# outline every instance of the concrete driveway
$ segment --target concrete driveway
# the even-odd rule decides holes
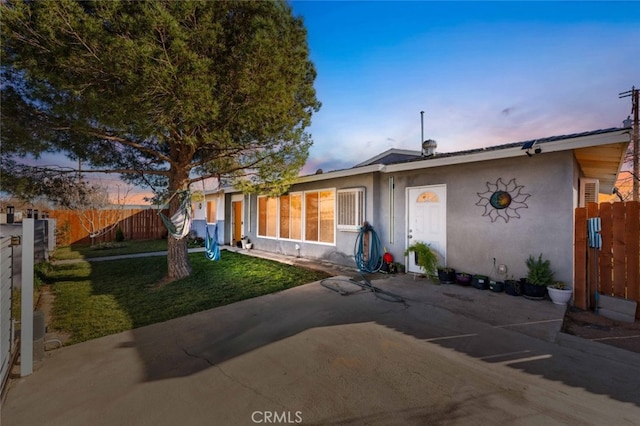
[[[13,381],[1,413],[3,425],[185,425],[320,424],[324,425],[527,424],[640,424],[640,355],[559,334],[565,308],[553,304],[452,285],[437,285],[410,275],[397,275],[373,282],[379,287],[401,296],[405,303],[388,302],[345,282],[328,282],[354,292],[344,297],[316,283],[52,351],[33,375]]]

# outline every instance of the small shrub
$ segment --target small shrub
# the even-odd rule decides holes
[[[565,282],[559,281],[555,281],[549,286],[555,289],[564,290],[569,288],[569,287]]]
[[[123,242],[125,239],[124,233],[120,227],[118,227],[116,231],[115,240],[117,242]]]
[[[531,284],[535,285],[546,286],[554,281],[554,272],[551,270],[550,261],[543,258],[541,253],[537,259],[530,255],[526,261],[526,265],[528,269],[527,281]]]
[[[435,275],[438,263],[438,258],[436,252],[428,245],[423,242],[416,241],[405,251],[405,255],[409,255],[412,251],[416,256],[416,264],[422,268],[427,275]]]

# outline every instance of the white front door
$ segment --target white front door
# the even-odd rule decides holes
[[[446,265],[446,185],[432,185],[420,187],[407,188],[407,247],[415,241],[421,241],[429,245],[438,252],[439,264]],[[424,273],[416,263],[414,253],[409,254],[407,264],[407,272]]]

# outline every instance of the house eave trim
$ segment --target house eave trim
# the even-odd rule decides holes
[[[483,161],[525,156],[526,152],[519,146],[495,150],[487,149],[489,150],[463,155],[454,155],[447,157],[429,159],[407,163],[401,163],[388,165],[380,172],[387,173],[391,173],[458,164],[462,164]],[[563,139],[541,143],[538,145],[542,150],[542,154],[554,152],[567,151],[587,147],[614,144],[624,142],[628,142],[630,133],[629,129],[625,129],[604,133]]]

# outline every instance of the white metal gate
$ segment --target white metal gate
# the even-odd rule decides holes
[[[11,303],[12,293],[12,256],[11,237],[7,237],[0,240],[0,358],[1,362],[0,377],[0,390],[4,387],[6,379],[10,370],[11,354],[13,344],[12,321]]]

